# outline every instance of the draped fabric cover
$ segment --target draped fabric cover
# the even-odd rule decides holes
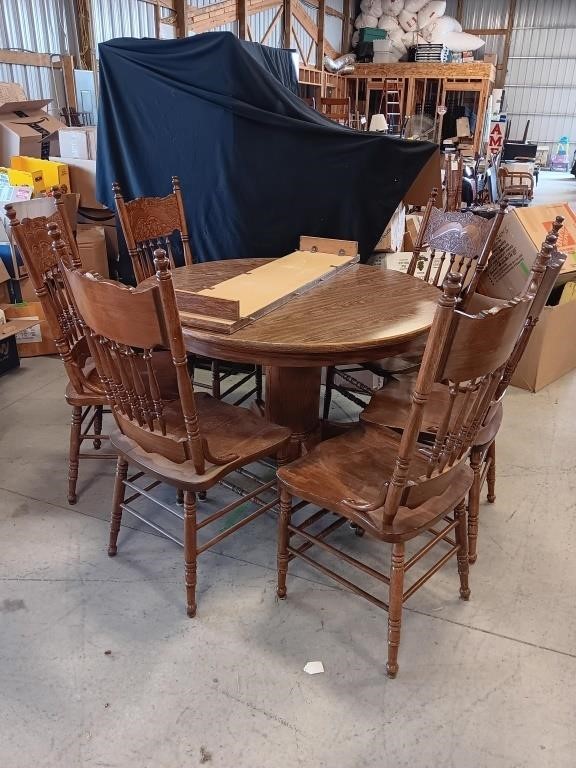
[[[184,39],[162,40],[123,38],[100,44],[100,96],[98,134],[97,193],[100,201],[113,209],[112,183],[118,180],[126,198],[168,194],[171,190],[171,175],[179,175],[186,209],[194,259],[200,261],[237,258],[281,256],[297,248],[300,234],[357,240],[363,257],[370,254],[400,200],[435,149],[433,143],[404,141],[377,134],[360,133],[334,123],[307,106],[295,93],[297,85],[290,52],[240,41],[230,33],[208,33]]]

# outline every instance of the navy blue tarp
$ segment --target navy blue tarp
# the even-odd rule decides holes
[[[188,38],[167,41],[124,38],[100,44],[100,97],[98,135],[97,187],[99,200],[113,209],[112,182],[118,180],[126,198],[168,194],[172,175],[179,175],[186,209],[194,258],[199,261],[235,258],[281,256],[296,248],[301,234],[358,240],[362,255],[369,255],[400,200],[436,148],[428,142],[409,142],[380,135],[358,132],[335,124],[307,106],[292,90],[296,84],[289,52],[241,42],[230,33],[208,33]]]

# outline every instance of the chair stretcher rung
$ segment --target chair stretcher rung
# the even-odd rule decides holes
[[[138,519],[142,522],[158,532],[162,535],[171,540],[183,548],[183,542],[166,531],[166,530],[147,519],[131,507],[125,503],[120,504],[122,510],[127,512]]]
[[[459,547],[457,545],[447,553],[430,569],[406,591],[403,596],[403,603],[422,586],[433,575],[445,564],[446,564],[451,557],[458,551]]]
[[[174,509],[169,505],[150,494],[146,488],[140,488],[127,480],[123,484],[126,486],[137,492],[139,496],[143,496],[154,503],[181,520],[185,519],[184,518],[183,514]],[[156,485],[160,483],[157,480]]]
[[[317,545],[343,560],[350,565],[358,569],[384,583],[389,584],[389,579],[388,577],[344,552],[328,544],[324,541],[294,526],[289,525],[288,530],[295,534],[300,535],[312,543],[312,545]],[[323,533],[327,536],[331,528],[335,529],[335,523],[343,524],[346,521],[343,517],[333,523]]]
[[[211,539],[197,549],[197,555],[208,549],[229,535],[261,515],[277,503],[276,501],[256,510],[252,513],[228,528],[227,529]]]
[[[234,510],[243,504],[250,501],[266,506],[266,503],[257,498],[260,493],[276,485],[276,481],[273,480],[238,499],[213,513],[204,519],[197,525],[197,529],[200,529],[213,522],[228,513]],[[279,499],[276,497],[272,503],[273,505],[278,503]]]
[[[436,533],[435,537],[411,557],[404,565],[404,571],[407,571],[424,556],[438,543],[442,540],[445,540],[446,535],[452,531],[458,525],[458,521],[454,521],[441,531]]]
[[[372,603],[385,610],[388,610],[388,604],[384,602],[362,589],[352,582],[336,573],[325,566],[304,554],[297,552],[293,547],[288,546],[288,552],[302,559],[314,568],[318,570],[333,579],[347,588],[351,591],[363,597]]]

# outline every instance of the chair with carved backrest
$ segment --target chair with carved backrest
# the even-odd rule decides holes
[[[434,187],[429,197],[407,269],[407,273],[439,287],[448,272],[458,272],[463,278],[463,294],[460,298],[465,308],[467,299],[474,295],[490,258],[494,243],[506,212],[507,202],[503,200],[496,215],[491,221],[469,212],[443,211],[435,206],[439,191]],[[323,410],[324,419],[328,419],[333,389],[362,408],[367,404],[354,391],[370,396],[375,393],[355,376],[360,370],[367,370],[387,382],[393,375],[414,373],[420,364],[427,338],[422,337],[405,346],[403,350],[397,357],[350,366],[327,368]],[[336,377],[341,377],[352,386],[346,387],[337,383]]]
[[[5,207],[13,239],[20,252],[36,294],[41,304],[58,352],[64,364],[69,380],[66,390],[65,397],[72,410],[69,453],[68,502],[73,505],[77,499],[76,489],[80,458],[115,458],[113,453],[81,453],[83,441],[92,440],[94,449],[100,449],[102,439],[106,439],[106,435],[102,435],[102,415],[107,402],[106,395],[90,358],[90,354],[82,331],[62,280],[59,262],[52,249],[52,240],[47,227],[55,227],[62,231],[64,247],[61,257],[70,267],[81,268],[81,261],[70,223],[65,210],[63,197],[58,189],[54,189],[55,211],[52,215],[18,220],[15,209],[10,204]]]
[[[476,562],[477,554],[478,522],[481,490],[484,482],[488,480],[488,502],[495,502],[495,442],[503,417],[502,399],[560,271],[566,257],[555,250],[557,238],[563,222],[563,217],[557,217],[534,263],[529,280],[534,296],[525,325],[507,363],[492,406],[473,443],[470,455],[470,466],[474,473],[474,482],[470,491],[468,503],[468,543],[469,559],[471,563]],[[400,431],[405,427],[410,410],[411,396],[416,380],[414,375],[397,378],[373,396],[368,406],[360,415],[361,423],[382,426]],[[426,405],[422,433],[431,436],[438,430],[442,411],[449,396],[449,391],[443,384],[436,384]],[[477,293],[468,300],[468,311],[475,312],[484,310],[496,304],[502,306],[506,302]]]
[[[249,410],[217,400],[207,393],[196,394],[188,374],[186,353],[166,251],[155,251],[156,282],[146,287],[130,288],[64,267],[64,275],[109,399],[117,427],[109,436],[119,456],[113,502],[109,548],[111,557],[117,553],[117,540],[123,511],[131,514],[184,546],[187,610],[189,617],[196,614],[196,556],[279,503],[275,480],[266,480],[217,511],[211,510],[203,520],[196,521],[196,494],[210,488],[234,471],[260,459],[279,456],[290,438],[289,430],[269,423]],[[138,498],[146,504],[151,502],[180,518],[184,527],[183,542],[133,506]],[[157,349],[170,348],[172,369],[177,382],[177,392],[165,397],[158,382]],[[149,492],[161,482],[184,492],[184,515]],[[151,476],[154,480],[143,488],[126,475],[129,464],[137,469],[137,476]],[[215,535],[201,544],[197,533],[215,522],[217,526]],[[245,514],[223,529],[222,518],[236,510]],[[243,482],[237,481],[229,486],[238,490]],[[247,513],[247,501],[256,508]],[[265,497],[269,492],[275,496],[269,500]],[[126,487],[131,495],[126,499]]]
[[[281,513],[278,548],[278,597],[285,598],[288,563],[297,557],[389,612],[387,675],[394,677],[398,669],[397,657],[403,603],[452,557],[457,554],[461,598],[469,598],[465,499],[473,483],[473,473],[468,464],[469,454],[502,378],[503,371],[525,322],[533,295],[530,291],[502,306],[471,315],[457,308],[463,276],[450,273],[445,280],[414,389],[405,428],[401,434],[386,427],[363,423],[333,439],[322,442],[306,456],[278,470],[281,487]],[[393,545],[390,575],[328,543],[328,536],[347,521],[374,539]],[[316,547],[388,586],[389,602],[367,591],[364,583],[358,584],[311,557],[308,551]],[[441,383],[450,389],[439,427],[432,440],[420,442],[426,406],[435,385]],[[408,588],[404,588],[404,574],[438,546],[448,550]],[[299,523],[293,521],[292,497],[301,498],[296,515],[303,514],[303,501],[319,508]],[[425,537],[427,541],[405,560],[405,543]]]
[[[165,197],[142,197],[129,201],[125,201],[118,183],[112,184],[118,216],[131,260],[136,280],[138,284],[155,274],[153,259],[153,251],[159,247],[165,249],[169,257],[171,268],[175,266],[173,254],[172,241],[175,232],[179,233],[186,267],[191,266],[193,262],[183,201],[178,177],[172,176],[173,192]],[[239,404],[255,393],[257,403],[262,403],[262,367],[250,367],[198,357],[194,357],[195,366],[211,368],[212,376],[211,389],[214,396],[219,398],[227,396],[249,382],[254,376],[254,386],[250,391],[244,392],[236,404]],[[222,392],[222,382],[239,373],[243,377]]]
[[[448,154],[445,157],[445,171],[444,210],[447,211],[460,212],[462,204],[462,193],[464,166],[463,159],[461,155],[456,159],[454,155]]]

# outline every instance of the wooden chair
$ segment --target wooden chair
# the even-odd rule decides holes
[[[456,272],[462,275],[464,285],[460,308],[465,308],[470,297],[474,295],[487,265],[507,208],[507,200],[502,200],[498,213],[491,221],[469,212],[443,211],[435,207],[438,191],[435,187],[431,193],[425,209],[407,273],[421,278],[439,288],[447,272]],[[359,371],[367,370],[386,381],[392,376],[414,372],[420,364],[426,343],[426,336],[406,346],[401,355],[376,362],[344,367],[331,367],[327,368],[323,410],[323,418],[328,420],[333,390],[337,391],[345,397],[361,407],[367,404],[357,394],[371,396],[375,393],[357,378]],[[337,377],[342,378],[350,387],[337,384]]]
[[[457,212],[461,211],[462,203],[462,197],[463,175],[464,171],[463,162],[463,158],[459,155],[455,169],[452,163],[453,155],[447,154],[445,162],[445,201],[444,210]]]
[[[386,427],[363,424],[319,445],[306,456],[278,470],[281,487],[281,508],[278,549],[278,597],[285,598],[287,568],[291,559],[299,558],[378,606],[389,610],[387,674],[393,678],[399,669],[397,659],[403,603],[452,557],[457,554],[461,598],[469,598],[465,499],[473,483],[473,473],[467,462],[474,440],[490,406],[533,299],[530,292],[496,310],[469,315],[456,308],[462,287],[462,276],[451,273],[446,277],[411,401],[407,422],[401,435]],[[376,540],[392,545],[392,558],[389,576],[327,542],[327,536],[347,521]],[[317,547],[388,586],[389,598],[387,602],[308,555],[308,550]],[[451,394],[442,415],[441,426],[429,443],[420,441],[426,406],[436,384],[448,386]],[[404,586],[404,574],[438,545],[448,550],[406,590]],[[292,522],[292,496],[319,508],[300,523]],[[429,539],[405,560],[405,542],[432,535]],[[320,521],[328,514],[335,515],[322,530],[318,531]]]
[[[123,198],[119,184],[115,181],[113,188],[116,208],[133,267],[136,280],[138,284],[155,274],[153,259],[153,251],[160,246],[165,249],[169,257],[171,268],[175,266],[172,249],[171,239],[175,232],[179,233],[183,251],[185,265],[189,266],[193,264],[185,213],[178,176],[172,176],[173,193],[163,197],[143,197],[127,202]],[[259,405],[263,400],[262,369],[198,357],[193,360],[197,367],[210,367],[212,375],[211,389],[214,396],[219,398],[229,396],[254,377],[254,387],[249,391],[244,393],[235,404],[240,404],[254,394]],[[221,386],[227,379],[241,373],[242,378],[223,391]]]
[[[509,198],[512,203],[516,205],[527,206],[533,197],[534,187],[534,178],[532,173],[524,171],[511,170],[503,164],[498,171],[501,193]]]
[[[262,514],[276,507],[278,502],[275,480],[263,482],[233,502],[197,521],[195,495],[213,486],[232,472],[265,457],[279,457],[290,439],[289,430],[269,423],[249,410],[224,403],[206,393],[196,394],[188,374],[186,353],[167,256],[165,250],[157,249],[154,255],[158,281],[149,287],[133,289],[64,267],[65,279],[82,323],[97,369],[104,384],[117,427],[109,437],[118,454],[108,554],[115,556],[123,511],[128,512],[184,547],[187,612],[191,618],[196,613],[196,561],[199,554]],[[183,520],[184,536],[183,543],[134,507],[135,500],[141,497]],[[173,375],[177,385],[176,392],[167,398],[158,380],[157,349],[170,348]],[[248,501],[256,508],[204,542],[199,542],[198,533],[235,510],[243,511]],[[184,515],[149,492],[162,482],[184,492]],[[143,488],[127,477],[128,464],[137,468],[137,477],[150,476],[154,479]],[[267,502],[263,496],[271,491],[275,497]],[[60,253],[64,246],[56,240],[56,246]]]
[[[328,118],[343,125],[350,126],[351,122],[351,103],[349,97],[341,98],[335,98],[321,97],[319,101],[320,105],[320,111]]]
[[[562,217],[557,217],[552,229],[542,246],[531,272],[531,292],[534,296],[525,325],[505,367],[500,383],[494,397],[494,402],[472,444],[470,455],[470,466],[474,474],[474,481],[468,498],[468,549],[470,564],[477,560],[478,523],[481,491],[484,481],[488,482],[488,501],[492,503],[495,499],[495,440],[503,419],[502,399],[563,264],[566,256],[555,251],[557,237],[563,221]],[[403,430],[408,420],[416,377],[412,375],[400,377],[375,394],[367,407],[360,415],[361,422],[375,426],[382,426],[399,431]],[[451,396],[449,389],[442,383],[438,383],[433,388],[426,404],[422,427],[422,437],[429,440],[440,428],[443,413]],[[469,301],[468,309],[475,312],[488,311],[495,305],[504,306],[506,302],[476,293]]]
[[[102,434],[102,417],[107,398],[91,359],[84,335],[63,283],[58,259],[52,250],[52,239],[46,227],[51,226],[59,229],[64,236],[61,257],[67,265],[76,268],[81,267],[81,261],[70,223],[66,214],[63,197],[58,189],[53,189],[56,211],[48,217],[25,218],[20,222],[12,205],[4,206],[10,223],[13,239],[20,252],[36,294],[41,304],[58,352],[64,364],[68,377],[65,397],[72,410],[69,451],[68,502],[73,505],[77,500],[76,489],[80,459],[91,458],[112,459],[116,454],[81,452],[82,443],[90,439],[97,452],[101,447],[101,441],[108,437]]]

